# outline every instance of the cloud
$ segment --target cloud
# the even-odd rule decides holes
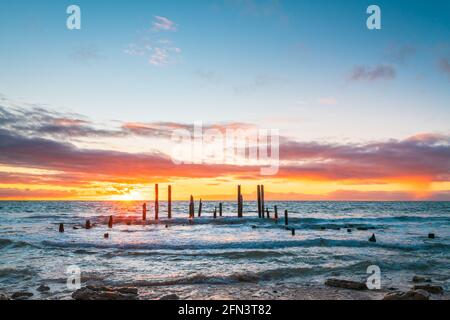
[[[334,97],[322,97],[324,98],[319,98],[317,101],[319,104],[327,106],[333,106],[338,104],[338,100]]]
[[[154,16],[155,20],[152,24],[152,30],[156,32],[163,31],[177,31],[177,27],[175,23],[175,22],[172,21],[165,17],[159,16]]]
[[[417,53],[417,48],[411,45],[400,45],[396,44],[388,47],[386,51],[386,58],[396,63],[400,64],[404,64]]]
[[[447,74],[450,80],[450,59],[446,58],[441,58],[439,61],[439,66],[440,70],[446,74]]]
[[[100,53],[97,47],[93,46],[85,46],[78,48],[73,52],[70,54],[70,58],[74,61],[80,63],[90,63],[92,62],[104,60],[106,57]]]
[[[247,84],[239,85],[234,86],[234,89],[235,93],[239,94],[243,94],[259,90],[265,88],[279,85],[283,85],[289,82],[288,80],[268,75],[261,74],[261,75],[256,76],[251,82]]]
[[[387,65],[381,64],[383,65],[378,65],[373,67],[363,66],[355,66],[349,77],[349,80],[354,81],[364,81],[389,80],[393,80],[396,76],[396,71],[393,66]]]

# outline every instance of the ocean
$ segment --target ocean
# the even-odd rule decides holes
[[[142,202],[20,201],[1,201],[0,206],[0,292],[32,291],[35,298],[63,299],[70,298],[72,291],[66,286],[68,266],[80,267],[82,284],[99,283],[114,286],[134,286],[148,289],[165,287],[169,293],[171,285],[189,291],[192,286],[216,286],[246,283],[281,285],[290,284],[301,286],[322,285],[329,276],[361,281],[368,277],[367,268],[373,265],[380,267],[382,288],[410,288],[413,275],[430,277],[447,291],[450,289],[450,202],[266,202],[272,219],[258,218],[255,202],[244,202],[244,218],[237,218],[237,206],[235,202],[223,202],[223,217],[213,218],[214,207],[218,207],[218,202],[203,202],[202,218],[197,217],[198,203],[196,203],[196,217],[190,222],[188,218],[188,202],[172,202],[173,218],[168,221],[166,203],[160,201],[159,222],[154,224],[154,203],[148,202],[147,223],[142,222]],[[284,209],[289,211],[289,226],[295,229],[295,235],[284,227]],[[42,294],[35,290],[41,283],[50,286],[50,292]],[[82,228],[87,218],[95,225],[89,230]],[[278,207],[279,222],[273,220],[274,204]],[[116,222],[110,230],[107,223],[111,214]],[[65,233],[58,232],[59,223],[64,223]],[[435,239],[428,239],[428,233],[435,233]],[[377,242],[368,242],[373,233]]]

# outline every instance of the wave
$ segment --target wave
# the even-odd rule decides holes
[[[7,248],[5,247],[12,248],[20,248],[29,246],[33,246],[29,243],[24,241],[16,241],[9,239],[0,238],[0,249]]]
[[[178,244],[171,244],[157,243],[153,244],[147,243],[120,244],[106,243],[92,243],[82,242],[78,243],[70,242],[58,242],[46,240],[41,242],[44,246],[64,248],[86,248],[135,250],[190,250],[239,249],[247,250],[256,249],[275,249],[292,248],[327,247],[331,248],[336,247],[361,248],[378,248],[407,251],[427,250],[436,249],[445,249],[450,250],[450,244],[434,242],[425,242],[417,244],[381,243],[382,242],[372,243],[374,242],[355,240],[341,240],[321,238],[315,238],[317,239],[303,240],[273,241],[243,242],[219,243],[200,243]]]

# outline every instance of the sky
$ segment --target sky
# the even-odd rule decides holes
[[[450,200],[450,3],[446,1],[323,1],[253,0],[77,1],[45,0],[41,1],[3,0],[0,8],[0,199],[70,199],[115,200],[152,199],[153,183],[174,185],[174,199],[187,199],[190,194],[207,199],[235,199],[236,184],[242,184],[245,199],[255,199],[256,184],[265,183],[267,198],[282,200]],[[194,122],[224,132],[229,128],[276,129],[280,135],[279,171],[274,176],[261,176],[258,165],[240,158],[233,163],[204,161],[200,164],[173,164],[169,150],[175,145],[170,135],[177,129],[191,130]],[[381,10],[381,30],[369,30],[366,25],[368,5],[377,4]],[[66,8],[77,4],[81,10],[81,30],[68,30]]]

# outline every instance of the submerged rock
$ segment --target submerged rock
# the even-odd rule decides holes
[[[11,298],[16,300],[25,299],[26,299],[33,296],[33,293],[25,291],[20,291],[12,294]]]
[[[376,239],[375,234],[371,234],[373,235],[369,238],[369,242],[376,242]]]
[[[435,294],[442,294],[444,291],[442,287],[437,285],[432,285],[426,284],[428,285],[415,285],[413,288],[413,290],[423,290],[430,293]]]
[[[0,301],[5,300],[10,300],[9,296],[3,293],[0,293]]]
[[[72,298],[76,300],[134,300],[138,299],[138,288],[128,287],[115,288],[104,286],[90,286],[90,285],[76,291],[72,294]]]
[[[402,291],[399,291],[388,293],[384,296],[383,300],[429,300],[429,293],[423,290],[411,290],[406,292]]]
[[[176,294],[171,294],[163,296],[158,300],[180,300],[180,297]]]
[[[359,282],[347,280],[331,278],[326,280],[325,285],[329,286],[342,288],[356,290],[364,290],[368,289],[366,283]]]
[[[434,233],[430,233],[429,235],[428,233],[428,238],[431,239],[435,239],[435,234]]]
[[[421,276],[414,276],[412,280],[412,281],[416,283],[426,282],[430,283],[431,281],[432,283],[431,278],[428,278]]]
[[[46,292],[50,291],[50,287],[49,287],[46,285],[40,285],[37,289],[37,291],[42,292]]]

